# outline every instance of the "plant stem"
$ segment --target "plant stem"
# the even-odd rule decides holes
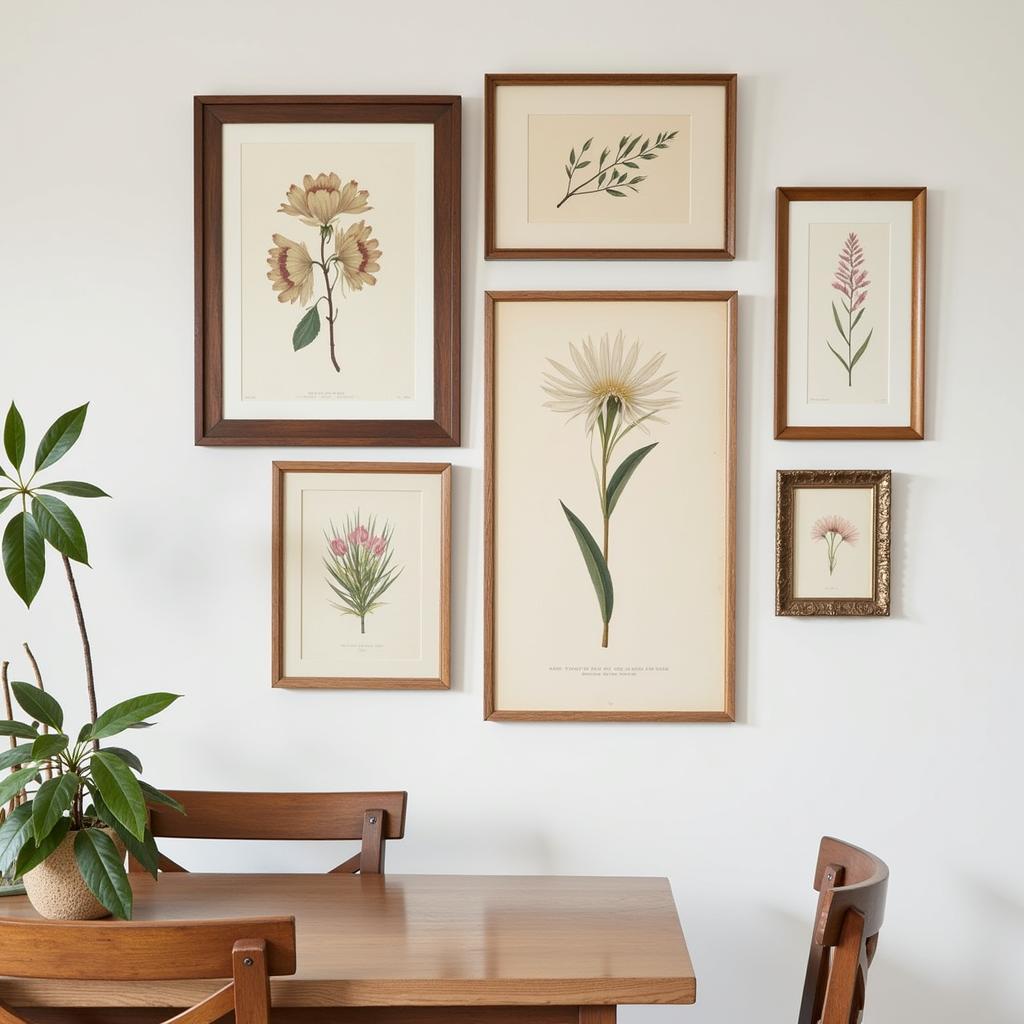
[[[852,276],[851,278],[851,298],[848,307],[848,330],[847,334],[848,354],[847,366],[848,370],[848,387],[852,387],[852,362],[853,358],[852,349],[852,341],[853,319],[852,315],[854,302],[853,297],[855,293],[855,289],[852,284]]]
[[[598,172],[579,184],[576,188],[569,191],[567,185],[567,192],[560,202],[556,204],[556,209],[560,208],[568,199],[579,193],[581,189],[595,180],[602,174],[621,163],[624,163],[626,158],[621,158],[598,170]],[[599,188],[583,194],[591,194],[598,191],[605,191],[607,188]]]
[[[85,664],[87,689],[91,721],[95,723],[98,717],[91,648],[80,600],[70,561],[67,555],[61,555],[64,565],[71,593],[82,643]],[[92,742],[93,750],[99,750],[99,743],[95,738]]]
[[[4,660],[0,666],[0,677],[2,684],[7,720],[13,720],[13,707],[8,677],[9,662]],[[19,800],[18,793],[9,801],[7,811],[8,816],[18,806]],[[12,749],[17,745],[16,737],[10,736],[9,744]],[[11,774],[17,771],[20,766],[16,765],[11,767]]]
[[[330,353],[332,363],[336,371],[340,373],[341,369],[336,356],[334,330],[334,313],[332,289],[326,262],[326,243],[327,233],[321,228],[321,260],[320,264],[325,280],[328,314]]]

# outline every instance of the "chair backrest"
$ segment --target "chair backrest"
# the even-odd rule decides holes
[[[237,1024],[270,1024],[270,977],[295,974],[296,964],[294,917],[164,922],[75,922],[0,920],[0,966],[8,977],[71,980],[156,981],[232,978],[230,982],[200,1003],[172,1018],[174,1024],[208,1024],[233,1011]],[[0,1003],[0,1024],[31,1024],[4,1003]]]
[[[867,973],[876,951],[879,932],[883,922],[889,873],[886,863],[866,851],[836,839],[826,837],[821,840],[814,884],[819,896],[798,1024],[857,1024],[863,1012]]]
[[[159,803],[149,807],[151,829],[156,838],[254,839],[259,840],[361,840],[360,852],[332,870],[333,873],[384,873],[385,840],[402,838],[404,834],[407,792],[304,793],[215,792],[211,791],[166,791],[168,795],[185,806],[185,816]],[[159,867],[166,872],[187,870],[162,854]],[[137,872],[144,870],[134,859],[130,859],[130,870]]]

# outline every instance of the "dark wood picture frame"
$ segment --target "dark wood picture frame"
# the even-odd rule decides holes
[[[484,508],[485,522],[484,586],[484,719],[490,721],[721,722],[735,722],[736,544],[738,295],[735,291],[485,291],[485,478]],[[725,445],[727,508],[724,637],[725,649],[722,709],[703,711],[500,710],[496,705],[495,654],[495,415],[495,315],[497,303],[504,301],[533,302],[571,301],[598,302],[646,301],[727,302],[726,412],[727,422]]]
[[[925,435],[925,288],[926,266],[926,187],[779,187],[776,191],[776,294],[775,325],[775,396],[774,419],[775,438],[785,440],[923,440]],[[883,201],[910,202],[912,206],[910,381],[910,421],[905,425],[882,426],[790,425],[788,421],[788,372],[789,235],[790,203],[803,201],[861,201],[872,202]]]
[[[215,446],[458,446],[460,442],[460,377],[461,97],[457,96],[197,96],[194,101],[195,257],[195,444]],[[433,419],[416,420],[382,419],[374,420],[311,419],[271,420],[225,419],[223,410],[222,259],[222,125],[237,123],[422,123],[434,125],[434,324]]]
[[[274,461],[272,465],[272,573],[271,650],[272,686],[276,688],[310,689],[449,689],[451,685],[451,532],[452,465],[444,463],[294,461]],[[439,635],[439,675],[431,678],[286,676],[284,661],[284,575],[285,475],[291,472],[307,473],[400,474],[438,475],[441,479],[441,561]]]
[[[890,609],[891,470],[781,470],[777,472],[776,520],[776,616],[889,616]],[[868,598],[798,598],[794,596],[795,514],[794,491],[804,488],[842,488],[846,489],[871,488],[873,492],[873,595]]]
[[[623,74],[485,74],[485,259],[576,260],[730,260],[735,258],[736,154],[737,112],[737,78],[736,74],[631,73]],[[725,92],[725,188],[724,237],[722,246],[696,249],[680,248],[524,248],[499,247],[496,238],[496,92],[502,85],[639,86],[721,86]]]

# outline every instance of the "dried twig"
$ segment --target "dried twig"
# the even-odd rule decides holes
[[[91,648],[78,591],[71,564],[67,554],[62,557],[72,597],[81,639],[85,664],[87,689],[91,721],[96,722],[98,714],[92,662]],[[95,738],[92,742],[93,750],[99,750],[99,743]]]
[[[0,665],[0,678],[2,684],[7,720],[13,720],[13,707],[8,677],[9,662],[5,660]],[[20,803],[20,793],[11,798],[7,808],[7,813],[10,814]],[[16,737],[10,736],[9,744],[12,749],[17,745]],[[17,771],[20,766],[11,766],[11,773]]]
[[[24,642],[23,645],[33,670],[38,688],[45,693],[45,688],[39,667],[36,659],[27,642]],[[53,768],[49,763],[45,769],[45,775],[48,780],[53,778]],[[44,723],[43,728],[44,735],[49,733],[49,726]]]

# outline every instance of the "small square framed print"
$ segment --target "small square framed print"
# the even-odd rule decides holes
[[[926,188],[779,188],[777,192],[775,436],[780,439],[921,440],[924,436],[925,270]]]
[[[450,687],[450,635],[451,465],[428,463],[274,462],[273,471],[272,684],[278,688],[443,689]]]
[[[489,259],[733,259],[735,251],[736,75],[728,74],[490,74],[485,79],[485,256]]]
[[[889,616],[890,607],[890,531],[891,473],[887,470],[790,470],[777,473],[776,594],[776,614],[780,616]]]

